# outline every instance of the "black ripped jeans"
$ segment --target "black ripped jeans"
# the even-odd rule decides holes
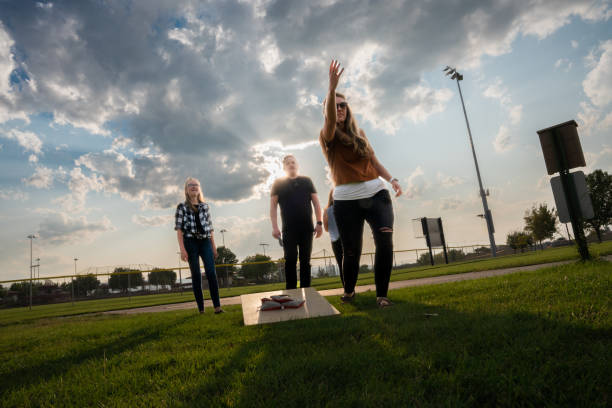
[[[388,190],[383,189],[370,198],[355,200],[334,200],[334,214],[340,235],[343,249],[343,264],[342,269],[344,280],[344,291],[349,294],[354,291],[357,281],[362,248],[364,221],[368,222],[372,231],[375,245],[375,254],[374,269],[377,297],[386,297],[391,274],[393,255],[393,246],[392,233],[394,217],[391,198]]]

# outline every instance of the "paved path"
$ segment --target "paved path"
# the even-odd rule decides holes
[[[525,271],[531,271],[543,268],[575,262],[574,260],[566,261],[509,268],[465,273],[432,277],[390,282],[390,290],[402,288],[438,284],[498,276]],[[189,309],[197,309],[195,301],[179,303],[110,311],[102,312],[104,314],[129,314],[150,313]],[[229,297],[221,298],[221,306],[241,304],[240,296]],[[343,288],[337,288],[318,291],[323,296],[340,296],[343,292]],[[356,292],[359,293],[375,290],[375,285],[371,285],[356,286]],[[205,300],[205,307],[212,308],[212,302],[209,300]],[[612,261],[612,255],[601,257],[608,261]]]

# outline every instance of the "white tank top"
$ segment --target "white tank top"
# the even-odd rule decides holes
[[[382,179],[378,178],[375,179],[363,182],[359,182],[344,184],[335,186],[333,194],[333,200],[354,200],[372,197],[373,196],[386,187]]]

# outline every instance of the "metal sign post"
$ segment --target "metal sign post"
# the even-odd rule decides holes
[[[573,175],[568,171],[572,168],[586,166],[577,131],[577,123],[572,120],[549,128],[536,131],[539,135],[547,169],[549,175],[559,172],[564,196],[578,249],[582,260],[590,259],[588,248],[582,225],[582,221],[585,215],[581,210]]]
[[[434,261],[432,247],[442,247],[446,264],[448,264],[448,256],[441,218],[428,218],[425,217],[413,219],[413,227],[415,238],[425,238],[428,248],[430,256],[430,262],[433,267]],[[418,250],[416,256],[418,261]]]
[[[442,221],[441,218],[437,218],[440,234],[445,259],[445,263],[448,264],[448,257],[445,239],[442,225]]]
[[[434,264],[434,262],[432,248],[430,237],[429,230],[427,223],[427,218],[421,218],[421,222],[427,245],[429,250],[430,260],[432,267]]]

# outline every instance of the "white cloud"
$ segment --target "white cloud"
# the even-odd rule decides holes
[[[536,186],[536,190],[541,191],[546,191],[549,186],[549,177],[545,175],[538,179]]]
[[[39,228],[40,242],[44,245],[50,245],[55,246],[67,244],[92,242],[96,237],[105,232],[114,231],[115,228],[107,217],[103,217],[100,221],[94,222],[88,221],[84,216],[78,217],[71,217],[63,213],[50,213],[41,222]]]
[[[9,93],[10,87],[9,77],[15,66],[11,49],[14,45],[14,41],[4,29],[4,25],[0,21],[0,94],[6,95]]]
[[[579,123],[582,129],[581,133],[583,133],[586,135],[590,135],[593,131],[599,127],[602,111],[588,102],[582,101],[580,104],[581,110],[578,112],[577,117]]]
[[[599,2],[585,1],[569,1],[565,2],[557,1],[540,2],[521,17],[519,23],[522,31],[526,34],[531,34],[543,39],[565,25],[569,23],[572,16],[580,16],[583,20],[590,21],[607,21],[612,15],[612,11],[606,1]]]
[[[220,230],[225,228],[225,244],[235,252],[250,253],[257,244],[265,237],[269,237],[271,230],[270,220],[268,215],[263,215],[259,217],[250,217],[232,216],[220,217],[213,219],[215,230],[215,241],[218,247],[223,245],[223,238]]]
[[[574,49],[578,48],[579,45],[578,41],[574,40],[573,39],[570,43],[573,49],[574,47]]]
[[[517,125],[520,123],[522,116],[523,105],[513,105],[509,110],[509,115],[510,123],[513,125]]]
[[[21,180],[26,184],[38,188],[42,188],[46,189],[50,188],[53,183],[54,179],[55,172],[51,169],[44,166],[37,166],[33,175],[26,179]]]
[[[101,191],[103,188],[103,182],[100,177],[95,174],[87,176],[80,167],[74,167],[69,173],[68,186],[70,190],[69,194],[57,198],[52,202],[59,204],[64,211],[68,211],[73,213],[85,211],[86,197],[89,191]]]
[[[612,112],[609,112],[601,122],[600,124],[602,129],[607,129],[612,128]]]
[[[598,47],[598,52],[601,53],[598,61],[596,61],[594,67],[587,75],[583,83],[583,88],[585,93],[593,104],[598,107],[602,107],[608,104],[612,101],[612,76],[612,40],[608,40]]]
[[[19,190],[7,189],[0,189],[0,199],[2,200],[6,200],[25,201],[29,199],[29,194],[25,192]]]
[[[601,149],[597,152],[592,152],[586,151],[584,152],[587,171],[588,172],[592,171],[597,168],[603,168],[604,171],[612,170],[612,146],[606,145],[604,144]]]
[[[452,97],[452,92],[448,88],[440,89],[433,89],[421,84],[405,90],[404,99],[407,105],[412,107],[407,110],[405,114],[412,122],[417,123],[426,121],[429,116],[444,111],[446,104]]]
[[[280,51],[277,46],[272,36],[266,36],[259,44],[260,49],[258,53],[259,54],[259,58],[265,72],[272,74],[276,68],[282,61]]]
[[[406,190],[404,195],[409,199],[413,199],[421,197],[424,192],[428,187],[428,184],[424,176],[424,172],[421,166],[417,166],[407,179],[406,186]]]
[[[573,62],[571,61],[567,58],[561,58],[556,61],[554,65],[556,70],[565,67],[564,71],[567,72],[573,67]]]
[[[438,181],[443,187],[448,188],[465,183],[464,179],[458,176],[456,176],[446,175],[438,171],[437,176]]]
[[[267,183],[270,173],[259,165],[261,157],[253,153],[252,146],[277,138],[286,146],[303,140],[304,135],[315,135],[321,124],[321,109],[315,102],[324,93],[327,61],[338,56],[347,68],[341,87],[347,91],[358,118],[385,132],[395,133],[405,121],[422,122],[444,110],[453,93],[449,88],[436,89],[424,81],[422,73],[437,69],[443,60],[455,61],[461,67],[477,67],[482,57],[508,53],[515,39],[523,34],[544,38],[574,19],[602,21],[610,16],[609,4],[582,0],[537,1],[526,5],[507,1],[457,2],[444,5],[424,0],[409,3],[354,0],[348,16],[346,4],[323,0],[314,2],[135,2],[129,7],[115,7],[110,3],[67,3],[51,9],[34,9],[26,2],[0,2],[0,12],[12,24],[0,26],[0,121],[50,111],[56,124],[78,127],[97,134],[109,135],[111,123],[124,125],[135,149],[148,146],[168,160],[164,165],[144,164],[124,151],[135,176],[117,175],[117,169],[89,170],[103,179],[105,191],[111,191],[158,206],[169,205],[173,193],[168,191],[188,173],[205,174],[209,197],[219,200],[245,200]],[[512,125],[520,119],[519,108],[508,110]],[[8,80],[12,72],[25,73],[15,84]],[[91,21],[106,21],[101,25],[91,25]],[[125,171],[124,163],[114,161]]]
[[[459,208],[463,204],[462,200],[461,200],[456,197],[449,197],[445,198],[440,199],[440,207],[439,205],[440,210],[455,210]]]
[[[496,152],[501,153],[511,150],[513,146],[512,142],[512,138],[509,129],[505,125],[501,125],[493,143],[494,148]]]
[[[493,83],[489,84],[483,92],[483,96],[493,99],[495,99],[499,101],[501,105],[508,105],[512,102],[508,94],[508,89],[503,85],[503,81],[498,76]]]
[[[7,139],[11,140],[15,140],[25,151],[29,151],[35,154],[40,154],[42,147],[42,142],[38,136],[34,133],[29,131],[21,131],[16,129],[12,129],[8,131],[3,133],[2,136]]]
[[[583,89],[589,100],[580,102],[581,110],[577,113],[578,120],[582,128],[585,135],[589,135],[594,132],[607,130],[612,124],[612,113],[610,110],[610,104],[612,101],[612,81],[609,80],[612,76],[612,40],[608,40],[589,53],[585,60],[587,67],[591,68],[582,83]]]
[[[515,105],[513,103],[508,90],[503,84],[502,78],[496,78],[493,83],[489,84],[483,92],[483,96],[493,99],[498,100],[500,104],[508,114],[508,120],[509,124],[502,124],[500,127],[493,144],[496,152],[504,152],[509,150],[512,148],[509,125],[517,126],[521,120],[523,107],[521,104]]]
[[[132,222],[138,225],[147,226],[162,226],[169,225],[173,222],[174,216],[171,214],[167,215],[147,216],[140,215],[136,215],[132,216]]]

